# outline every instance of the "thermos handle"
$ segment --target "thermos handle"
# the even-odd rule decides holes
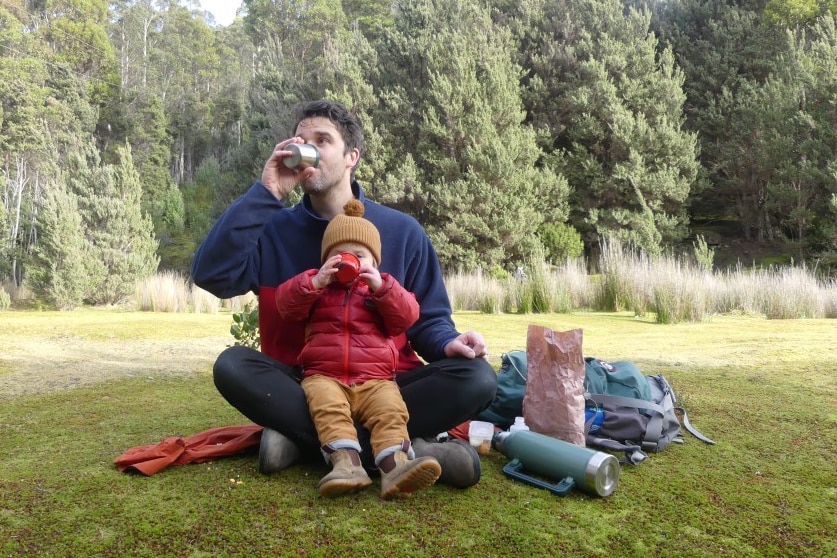
[[[565,496],[575,487],[575,480],[571,477],[567,477],[556,484],[552,484],[532,477],[522,473],[523,463],[518,459],[512,459],[503,469],[504,474],[512,478],[533,486],[546,489],[560,496]]]

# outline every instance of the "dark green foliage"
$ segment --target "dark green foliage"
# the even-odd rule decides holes
[[[394,13],[392,9],[392,2],[389,0],[342,0],[342,6],[350,25],[354,22],[357,22],[359,31],[365,36],[373,40],[385,30],[393,25],[394,21]]]
[[[514,61],[515,45],[510,34],[491,20],[489,12],[471,0],[443,1],[397,2],[395,26],[386,32],[377,47],[381,64],[381,108],[374,115],[377,121],[387,122],[387,133],[398,138],[388,165],[392,204],[416,216],[426,226],[445,266],[469,269],[518,261],[536,241],[535,232],[543,219],[566,219],[567,184],[563,177],[541,164],[534,131],[526,124],[519,85],[522,70]]]
[[[156,254],[157,244],[150,219],[141,212],[141,190],[129,149],[119,150],[120,162],[118,166],[100,164],[92,147],[78,150],[69,160],[65,172],[47,195],[44,211],[38,222],[40,239],[35,257],[30,265],[28,282],[36,295],[61,309],[71,309],[85,302],[96,304],[113,304],[121,302],[134,292],[136,280],[152,274],[156,271],[159,260]]]
[[[134,157],[134,162],[142,182],[142,206],[144,211],[153,218],[156,230],[165,230],[165,208],[168,192],[174,184],[169,167],[172,155],[171,147],[172,139],[167,130],[167,117],[161,100],[153,95],[142,94],[127,105],[132,108],[127,116],[128,128],[125,132],[125,139],[131,146]],[[121,146],[117,144],[111,147],[114,152]],[[112,159],[117,160],[115,152]]]
[[[154,236],[153,225],[150,218],[142,212],[141,203],[142,191],[138,175],[133,165],[130,149],[119,150],[120,160],[118,166],[106,166],[94,170],[97,180],[95,184],[87,184],[94,192],[84,192],[87,206],[82,213],[85,220],[85,233],[92,243],[96,258],[101,264],[100,279],[94,292],[88,293],[88,299],[95,304],[115,304],[123,301],[134,292],[136,280],[155,273],[160,262],[156,252],[158,243]]]
[[[773,72],[784,41],[780,33],[761,22],[761,3],[690,0],[671,4],[655,13],[654,26],[660,36],[661,43],[671,47],[685,76],[683,89],[687,97],[685,112],[691,126],[701,137],[701,161],[708,174],[708,187],[693,198],[692,204],[697,212],[705,208],[715,213],[724,212],[741,220],[748,234],[764,226],[759,222],[758,187],[749,179],[754,157],[751,153],[752,141],[760,136],[755,120],[749,111],[752,106],[757,110],[760,104],[751,105],[746,95]]]
[[[96,282],[93,278],[93,271],[97,266],[93,249],[85,233],[85,228],[76,195],[67,191],[60,185],[56,185],[47,195],[41,210],[39,225],[40,239],[29,267],[27,284],[40,299],[59,310],[72,310],[81,305],[94,287]]]
[[[820,265],[819,272],[832,276],[837,276],[837,193],[834,193],[829,201],[822,218],[817,220],[807,239],[807,246],[811,253],[818,258]]]
[[[652,254],[669,249],[688,236],[691,217],[734,219],[745,237],[761,244],[790,241],[801,248],[797,259],[830,261],[837,232],[828,200],[837,192],[833,150],[837,137],[834,2],[769,0],[648,2],[641,0],[422,1],[418,2],[245,0],[246,17],[227,28],[209,28],[194,7],[175,2],[85,0],[81,2],[35,2],[25,10],[0,4],[0,213],[0,275],[19,285],[28,272],[40,238],[39,215],[56,181],[81,145],[96,145],[93,167],[122,164],[118,150],[129,144],[141,189],[141,208],[152,219],[163,267],[186,271],[193,251],[217,216],[258,178],[272,146],[292,133],[291,106],[320,96],[340,100],[361,118],[367,150],[356,174],[369,197],[412,214],[427,228],[446,268],[510,267],[545,243],[550,261],[562,259],[565,245],[550,227],[573,227],[590,252],[604,235],[629,242]],[[189,190],[206,162],[213,164],[213,176],[199,196]],[[83,198],[97,189],[89,186],[76,199],[82,211],[98,204]],[[108,175],[86,170],[92,184],[110,184]]]
[[[546,261],[552,264],[560,264],[569,259],[574,259],[582,255],[584,247],[582,239],[579,233],[570,225],[563,223],[543,223],[538,230],[538,236],[544,248]]]
[[[820,16],[837,13],[837,4],[832,0],[768,0],[764,8],[764,20],[779,27],[795,28],[804,25],[812,25]]]
[[[525,67],[530,68],[526,108],[543,135],[544,146],[556,168],[566,176],[573,190],[571,222],[589,244],[604,235],[615,236],[651,252],[683,236],[688,222],[685,203],[698,172],[696,135],[683,129],[683,75],[675,65],[671,50],[658,51],[656,39],[649,29],[650,13],[623,9],[621,2],[576,0],[568,2],[542,2],[528,5],[514,14],[520,24],[518,32],[525,46]]]

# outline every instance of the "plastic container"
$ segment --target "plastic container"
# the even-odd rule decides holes
[[[514,422],[509,428],[509,432],[527,431],[531,429],[526,425],[524,417],[516,417]]]
[[[482,421],[471,421],[469,427],[469,439],[470,445],[476,448],[481,455],[487,455],[490,451],[492,442],[494,435],[494,424]]]

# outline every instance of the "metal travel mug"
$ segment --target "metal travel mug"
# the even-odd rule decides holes
[[[292,152],[293,154],[283,160],[286,167],[301,170],[310,167],[317,167],[319,163],[320,157],[318,149],[314,145],[308,144],[291,143],[284,147],[285,150]]]
[[[576,486],[594,495],[605,497],[610,495],[616,489],[620,472],[620,466],[616,457],[607,453],[593,450],[541,434],[529,431],[518,431],[514,432],[499,432],[494,437],[493,442],[494,448],[513,460],[503,468],[504,475],[537,487],[546,489],[561,496],[566,495]],[[556,485],[525,474],[523,469],[547,478],[560,480]]]

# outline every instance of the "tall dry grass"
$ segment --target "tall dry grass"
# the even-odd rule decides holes
[[[190,288],[185,278],[178,273],[166,271],[137,281],[134,298],[137,309],[143,311],[168,312],[185,312],[189,310]]]
[[[652,315],[657,323],[698,322],[714,314],[742,314],[766,317],[770,319],[837,318],[837,280],[819,278],[815,271],[804,265],[749,269],[739,266],[731,270],[713,271],[705,264],[706,254],[696,254],[697,258],[668,255],[652,257],[634,248],[624,246],[617,242],[607,241],[602,243],[596,274],[589,273],[587,263],[581,259],[569,260],[557,267],[536,259],[525,262],[526,278],[517,278],[509,274],[493,275],[481,270],[469,273],[457,272],[446,275],[445,282],[454,311],[476,311],[487,314],[564,313],[581,310],[612,311],[631,311],[640,316]],[[222,300],[197,287],[181,275],[173,272],[162,272],[136,283],[135,308],[143,311],[213,313],[227,311],[234,313],[257,301],[251,293],[230,299]]]
[[[837,318],[837,280],[832,279],[825,287],[822,293],[823,317],[826,318]]]
[[[576,308],[588,306],[591,302],[595,292],[583,260],[568,260],[563,266],[550,266],[542,261],[528,262],[525,278],[517,278],[511,275],[500,277],[494,277],[481,270],[469,273],[459,271],[446,276],[445,281],[453,310],[475,310],[488,314],[542,312],[568,312]]]
[[[227,299],[220,299],[190,282],[178,272],[165,271],[137,281],[135,290],[134,303],[136,309],[142,311],[169,312],[188,312],[214,314],[223,311],[238,312],[248,304],[256,301],[256,296],[251,293]]]
[[[525,280],[497,279],[480,272],[469,274],[459,272],[446,276],[446,284],[456,310],[474,310],[486,313],[531,313],[568,312],[574,310],[631,311],[640,316],[652,315],[657,323],[698,322],[714,314],[740,314],[764,316],[770,319],[837,318],[837,281],[821,278],[805,265],[749,269],[739,266],[733,270],[713,271],[706,264],[706,253],[698,254],[691,258],[666,254],[654,257],[616,242],[604,241],[598,261],[598,274],[589,274],[583,261],[570,261],[558,267],[535,261],[527,262]]]

